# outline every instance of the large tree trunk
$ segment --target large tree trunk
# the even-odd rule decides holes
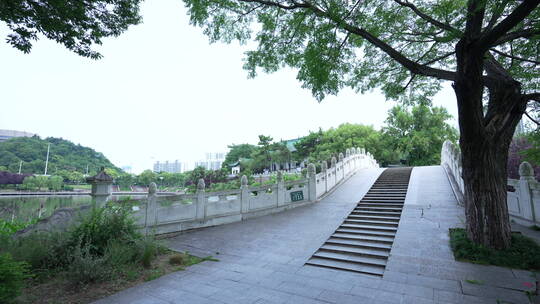
[[[515,129],[525,108],[525,104],[521,99],[520,84],[503,74],[492,61],[485,61],[483,53],[477,53],[472,43],[465,41],[459,42],[456,51],[456,57],[458,61],[458,72],[454,87],[458,103],[460,134],[460,144],[462,159],[462,176],[465,187],[464,192],[467,234],[476,243],[492,248],[501,249],[509,247],[511,242],[511,231],[507,203],[507,167],[508,149]],[[487,110],[484,114],[483,100],[484,86],[483,78],[484,70],[490,75],[493,82],[488,85],[489,91],[489,99]]]

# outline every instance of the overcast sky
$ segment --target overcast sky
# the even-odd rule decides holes
[[[130,29],[119,37],[106,40],[100,50],[105,58],[96,61],[77,56],[54,42],[42,39],[34,44],[31,54],[24,54],[5,43],[0,44],[1,71],[0,76],[0,128],[32,132],[44,137],[50,136],[61,137],[102,152],[117,166],[131,165],[136,173],[150,168],[156,160],[193,161],[204,158],[204,152],[227,152],[227,145],[233,143],[256,143],[258,134],[271,135],[275,140],[295,138],[320,128],[327,129],[346,122],[372,125],[378,129],[382,126],[388,110],[394,105],[377,92],[361,95],[347,89],[318,103],[308,90],[302,89],[294,70],[282,70],[273,74],[260,74],[256,79],[247,79],[247,72],[242,69],[243,48],[237,45],[210,44],[200,29],[189,25],[185,9],[181,0],[144,1],[142,8],[143,23]],[[454,92],[447,86],[434,100],[435,105],[443,105],[457,118]],[[6,27],[0,23],[0,35],[4,38],[7,33]]]

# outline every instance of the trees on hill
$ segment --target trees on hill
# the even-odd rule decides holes
[[[540,47],[540,17],[539,0],[507,1],[457,0],[427,1],[387,0],[348,1],[336,0],[184,0],[188,8],[192,24],[203,27],[210,40],[230,42],[234,39],[244,42],[252,38],[258,43],[258,47],[246,53],[245,67],[251,76],[255,76],[258,70],[273,72],[286,65],[298,70],[297,78],[319,100],[347,86],[362,92],[378,87],[389,98],[406,100],[412,96],[431,96],[440,88],[442,80],[452,82],[458,107],[465,196],[466,224],[468,235],[474,242],[493,248],[507,248],[511,243],[510,226],[506,201],[506,165],[509,145],[515,128],[529,101],[540,101]]]
[[[121,170],[115,166],[102,154],[90,148],[81,146],[60,138],[49,138],[42,139],[36,136],[30,138],[26,137],[13,138],[0,143],[0,165],[6,168],[11,172],[18,172],[22,160],[21,173],[43,174],[44,170],[47,152],[47,147],[50,143],[50,152],[48,168],[48,172],[57,175],[61,175],[66,180],[77,182],[82,181],[82,174],[86,173],[87,167],[90,174],[95,174],[100,167],[105,167],[116,172],[121,172]]]

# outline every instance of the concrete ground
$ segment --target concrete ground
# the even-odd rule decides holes
[[[378,177],[382,169],[370,169],[360,171],[331,194],[314,204],[273,215],[248,220],[243,222],[208,228],[182,234],[168,240],[170,248],[202,256],[212,255],[221,261],[217,262],[208,261],[123,291],[95,303],[228,303],[232,304],[251,303],[261,304],[266,303],[382,303],[530,303],[525,293],[526,286],[532,279],[529,272],[498,267],[477,265],[455,261],[448,243],[448,228],[463,226],[464,220],[463,209],[458,207],[443,170],[440,166],[428,167],[418,167],[413,170],[410,184],[398,230],[384,276],[378,277],[303,265],[307,260],[337,228]]]

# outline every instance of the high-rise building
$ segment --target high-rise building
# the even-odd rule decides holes
[[[153,169],[154,172],[159,172],[180,173],[184,171],[185,171],[183,164],[177,160],[173,161],[175,162],[164,161],[166,162],[160,162],[158,161],[154,164]]]
[[[196,162],[194,167],[202,167],[206,169],[207,170],[220,170],[223,162],[225,158],[226,153],[220,152],[216,152],[218,153],[207,153],[205,154],[206,158],[205,160],[201,160]]]

